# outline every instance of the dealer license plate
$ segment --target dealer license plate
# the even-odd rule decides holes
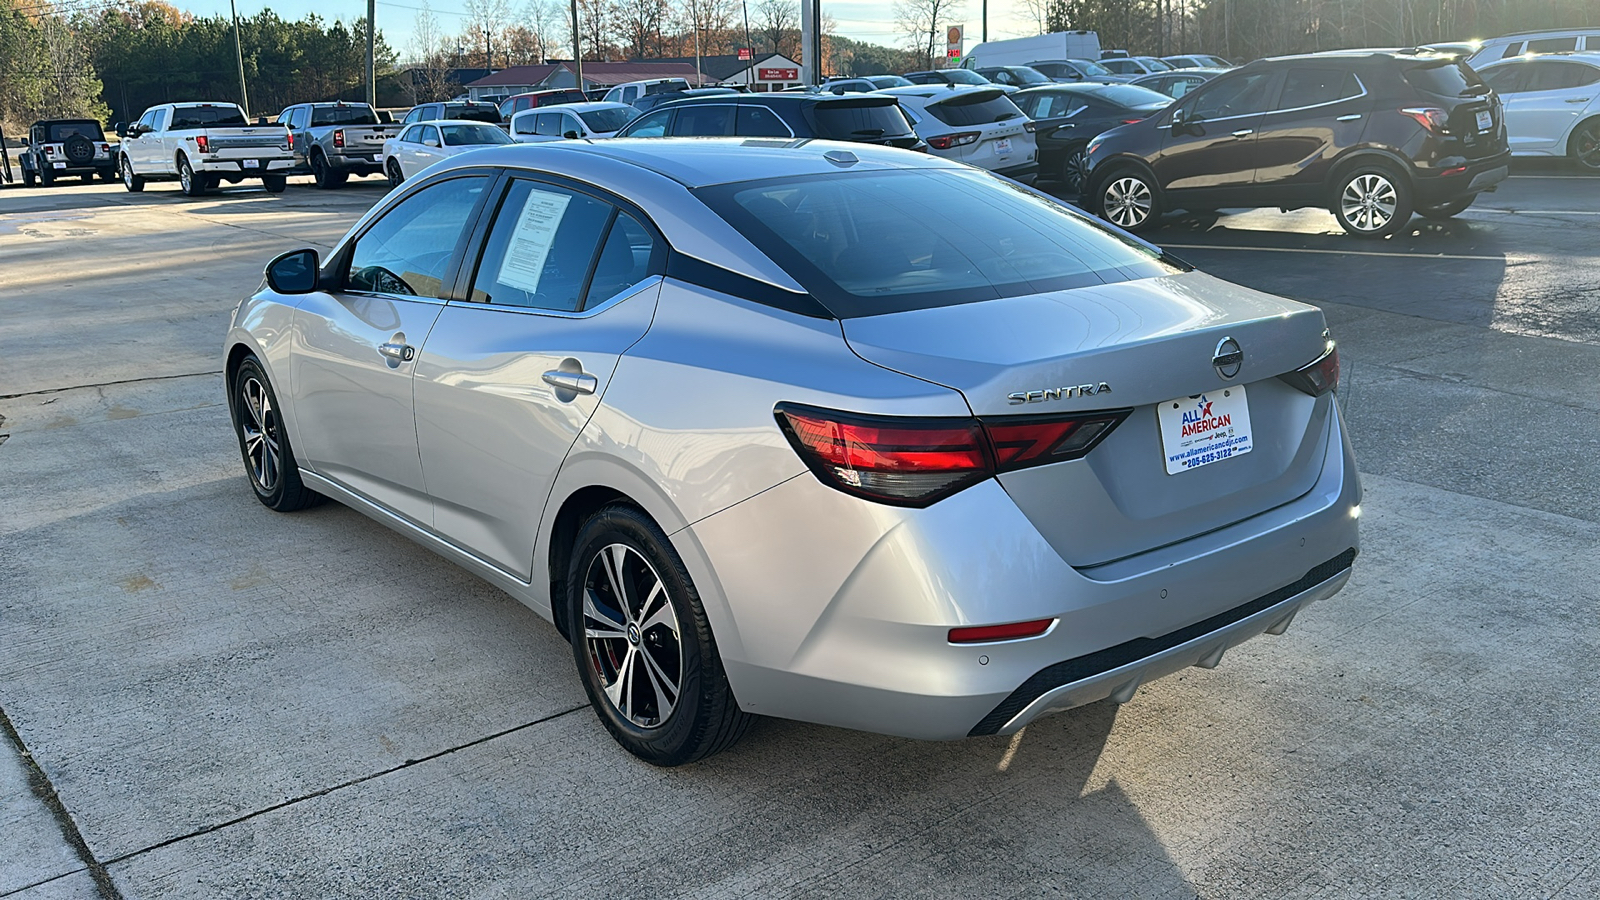
[[[1492,114],[1488,111],[1478,111],[1476,114],[1476,123],[1477,127],[1480,131],[1487,132],[1492,128]]]
[[[247,159],[242,164],[244,169],[252,169],[259,168],[259,160]]]
[[[994,150],[997,155],[1005,155],[1012,152],[1012,144],[1010,138],[998,139],[994,141]]]
[[[1166,401],[1158,406],[1158,418],[1167,474],[1173,474],[1251,452],[1253,444],[1246,392],[1244,386],[1232,386],[1196,396]]]

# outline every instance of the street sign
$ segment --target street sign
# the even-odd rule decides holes
[[[964,25],[953,25],[948,28],[947,35],[947,59],[960,59],[962,55]]]
[[[740,61],[751,61],[753,58],[753,48],[744,47],[738,49],[737,58]]]

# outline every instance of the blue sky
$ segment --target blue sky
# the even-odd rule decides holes
[[[824,0],[822,9],[839,23],[839,33],[850,38],[883,45],[898,46],[905,40],[896,33],[891,11],[893,4],[879,0]],[[365,0],[337,0],[333,2],[316,2],[312,0],[278,0],[268,3],[257,0],[238,0],[238,11],[242,17],[270,8],[285,19],[299,19],[313,11],[328,19],[354,20],[365,16]],[[377,0],[378,25],[388,42],[403,58],[407,57],[414,22],[423,0]],[[1028,26],[1020,4],[1014,0],[990,0],[990,37],[995,39],[1035,33],[1036,29]],[[444,31],[454,33],[461,29],[464,17],[465,0],[428,0]],[[175,5],[202,16],[230,14],[228,0],[173,0]],[[967,48],[977,44],[980,32],[980,0],[968,0],[958,21],[966,25]],[[513,10],[523,4],[513,0]],[[754,0],[749,0],[754,15]]]

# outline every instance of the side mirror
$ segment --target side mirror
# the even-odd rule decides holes
[[[569,139],[577,139],[581,137],[580,133],[574,130],[568,130],[563,135],[564,138]]]
[[[268,286],[277,293],[289,295],[310,293],[317,288],[319,264],[318,252],[314,249],[303,249],[282,254],[270,262],[266,268],[265,275]]]
[[[113,125],[113,131],[120,137],[126,136],[127,129],[128,127],[126,122],[118,122]]]
[[[440,142],[438,140],[431,138],[427,138],[422,141],[425,146],[436,148],[440,146]]]
[[[22,146],[31,146],[31,140],[26,137],[21,139]]]

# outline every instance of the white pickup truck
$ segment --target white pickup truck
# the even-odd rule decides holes
[[[294,164],[288,131],[281,125],[249,126],[240,107],[230,103],[196,102],[153,106],[135,123],[117,131],[122,138],[117,166],[128,191],[141,191],[147,181],[178,179],[185,194],[198,197],[223,182],[237,183],[247,178],[260,178],[266,190],[275,193],[284,191],[288,172]]]

